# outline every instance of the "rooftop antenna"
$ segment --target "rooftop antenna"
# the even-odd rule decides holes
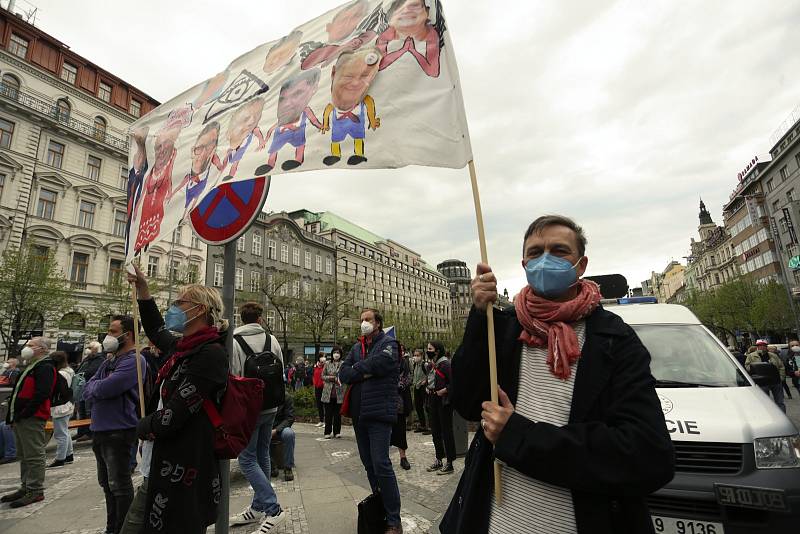
[[[36,18],[38,10],[38,9],[39,8],[35,7],[32,9],[24,12],[26,20],[28,23],[35,26]]]

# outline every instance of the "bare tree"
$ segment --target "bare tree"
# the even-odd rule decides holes
[[[289,272],[276,272],[271,274],[266,284],[264,284],[261,290],[265,297],[268,305],[275,310],[279,318],[280,332],[283,343],[283,351],[285,355],[288,354],[288,334],[290,326],[290,316],[297,306],[299,296],[292,293],[299,283],[300,277],[298,274]]]

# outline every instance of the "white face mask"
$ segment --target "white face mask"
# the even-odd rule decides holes
[[[420,362],[422,360],[421,356],[414,356],[414,361],[416,362]]]
[[[4,362],[2,365],[2,369],[5,370],[10,366],[8,362]]]
[[[792,346],[790,350],[794,353],[800,353],[800,346]]]
[[[106,335],[106,336],[103,340],[102,344],[103,348],[106,352],[112,353],[116,353],[119,347],[119,342],[118,338],[110,335]]]
[[[372,333],[374,329],[373,324],[368,321],[363,321],[360,326],[361,332],[362,335],[366,336]]]
[[[34,353],[34,349],[29,346],[25,346],[21,351],[21,355],[22,359],[26,361],[31,359],[33,357]]]
[[[340,359],[341,355],[337,352],[338,353],[333,353],[333,358],[335,361]]]

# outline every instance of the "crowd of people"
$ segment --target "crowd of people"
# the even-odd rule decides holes
[[[568,217],[548,216],[534,220],[523,238],[523,262],[528,282],[509,309],[497,309],[494,319],[499,389],[498,402],[490,401],[487,309],[497,301],[497,281],[489,265],[479,264],[472,286],[473,303],[461,347],[452,358],[442,343],[434,339],[409,351],[386,332],[382,312],[368,307],[360,314],[360,336],[350,348],[336,346],[307,363],[302,357],[283,367],[284,355],[278,340],[265,329],[263,306],[252,301],[240,306],[241,325],[230,333],[219,291],[199,284],[186,285],[162,317],[141,271],[128,275],[138,294],[139,316],[150,346],[137,357],[135,326],[132,316],[112,316],[103,343],[90,343],[82,361],[73,368],[64,352],[50,350],[50,339],[30,338],[21,352],[22,367],[14,357],[4,363],[0,384],[13,388],[0,436],[3,462],[20,462],[20,487],[0,499],[15,509],[44,500],[46,470],[72,464],[74,441],[91,441],[99,483],[106,501],[106,534],[199,533],[215,522],[223,492],[211,413],[221,410],[229,376],[251,378],[277,365],[279,396],[265,394],[248,442],[237,456],[238,466],[254,492],[247,508],[229,518],[229,526],[253,525],[252,534],[267,534],[287,520],[271,479],[295,480],[295,412],[292,392],[313,388],[314,418],[324,440],[341,439],[344,416],[352,422],[357,449],[374,497],[381,503],[386,534],[402,534],[400,489],[390,457],[391,446],[398,449],[401,469],[410,470],[407,421],[414,420],[413,431],[432,436],[435,456],[426,471],[444,476],[452,474],[457,455],[453,425],[454,412],[479,424],[461,480],[439,528],[443,534],[526,532],[643,532],[651,529],[645,497],[671,480],[675,469],[673,449],[649,367],[649,354],[632,329],[617,316],[601,308],[599,286],[582,278],[588,261],[584,231]],[[800,395],[800,341],[791,341],[784,352],[760,339],[746,354],[731,350],[748,372],[755,363],[773,365],[781,380],[763,388],[783,410],[788,376]],[[503,467],[503,500],[492,500],[492,466],[497,460]],[[57,445],[52,463],[46,461],[48,419]],[[141,472],[143,482],[134,489],[133,470]],[[227,336],[233,336],[233,351],[226,350]],[[73,441],[71,426],[80,428]]]

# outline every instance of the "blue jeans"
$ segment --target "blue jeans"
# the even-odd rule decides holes
[[[400,514],[401,503],[398,485],[389,456],[392,425],[387,422],[360,422],[354,427],[360,458],[364,466],[373,492],[380,490],[387,517],[387,525],[392,526],[401,525]]]
[[[238,455],[238,461],[242,472],[254,490],[254,494],[251,506],[254,510],[264,512],[270,516],[276,515],[282,511],[270,482],[270,461],[269,452],[272,429],[276,412],[265,414],[261,414],[258,419],[255,430],[247,447]]]
[[[78,403],[78,419],[90,419],[91,417],[92,401],[86,400],[80,400]],[[80,427],[77,432],[76,437],[87,435],[91,436],[91,431],[88,425],[84,427]]]
[[[53,435],[57,445],[55,460],[63,460],[68,456],[73,455],[73,444],[68,427],[70,416],[68,415],[63,417],[53,418],[53,424],[54,428]]]
[[[16,458],[17,454],[15,440],[12,429],[4,422],[0,422],[0,450],[3,454],[3,458],[7,458],[9,459]]]
[[[294,460],[295,438],[295,431],[290,427],[285,427],[277,437],[279,441],[283,443],[284,461],[284,469],[290,469],[295,467]]]

